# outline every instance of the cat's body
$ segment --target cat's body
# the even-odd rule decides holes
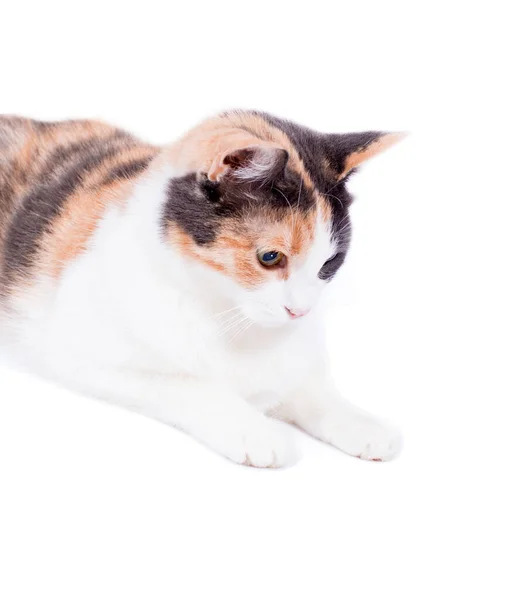
[[[23,119],[0,117],[0,346],[16,363],[70,387],[178,426],[234,461],[259,466],[280,466],[293,460],[294,449],[285,429],[267,414],[292,423],[356,456],[378,460],[391,458],[399,449],[399,436],[392,429],[340,400],[328,378],[320,312],[312,309],[320,292],[343,261],[350,235],[344,177],[360,162],[395,139],[374,133],[340,137],[340,142],[257,113],[231,113],[207,121],[170,148],[158,149],[104,124],[91,122],[39,123]]]

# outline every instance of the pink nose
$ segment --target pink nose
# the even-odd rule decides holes
[[[292,319],[294,319],[302,317],[308,314],[309,310],[309,309],[302,310],[296,309],[291,309],[287,307],[285,307],[285,309],[288,313]]]

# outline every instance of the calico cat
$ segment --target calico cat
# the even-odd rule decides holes
[[[17,117],[0,117],[0,344],[17,363],[70,388],[109,401],[176,426],[235,462],[260,467],[279,467],[295,461],[296,453],[289,431],[279,420],[291,423],[347,453],[367,460],[389,460],[400,450],[400,436],[394,429],[341,399],[330,380],[317,301],[344,262],[351,235],[347,178],[361,163],[395,143],[401,135],[379,133],[323,134],[260,112],[233,111],[210,118],[168,147],[158,148],[99,121],[45,123]]]

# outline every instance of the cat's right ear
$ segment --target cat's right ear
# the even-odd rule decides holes
[[[363,163],[386,150],[400,141],[408,134],[401,132],[391,133],[387,132],[367,131],[367,132],[340,134],[330,134],[323,136],[326,143],[326,149],[330,163],[334,168],[338,176],[338,180],[345,179],[349,175]]]
[[[211,181],[218,182],[222,177],[229,176],[239,180],[252,181],[271,181],[285,169],[288,159],[288,151],[271,143],[263,142],[258,140],[254,145],[224,149],[215,156],[208,172],[208,177]]]

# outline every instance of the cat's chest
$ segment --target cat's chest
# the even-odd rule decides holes
[[[248,335],[236,345],[219,347],[218,352],[214,352],[206,367],[210,372],[211,377],[222,383],[227,383],[230,387],[246,397],[273,393],[281,395],[292,391],[298,387],[320,360],[321,345],[317,335],[309,327],[300,327],[296,331],[278,332],[257,332]]]

